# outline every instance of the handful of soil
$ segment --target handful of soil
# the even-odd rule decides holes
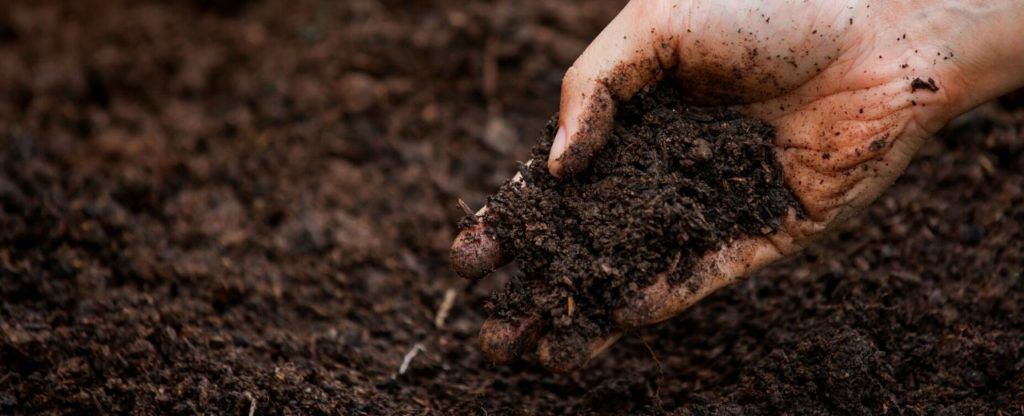
[[[507,182],[488,202],[489,209],[482,220],[491,227],[503,252],[514,256],[523,273],[493,295],[487,307],[491,317],[505,319],[536,314],[548,325],[548,336],[569,337],[580,342],[605,334],[614,327],[610,313],[664,272],[677,284],[689,278],[692,265],[701,255],[739,237],[777,232],[782,218],[790,207],[800,209],[798,202],[785,185],[772,145],[775,130],[768,124],[724,108],[701,108],[685,105],[677,88],[665,81],[647,89],[619,108],[612,132],[605,147],[597,153],[586,170],[570,178],[559,179],[549,174],[546,163],[557,125],[553,119],[532,151],[532,161],[520,166],[522,183]],[[469,226],[477,219],[471,216],[462,225]]]

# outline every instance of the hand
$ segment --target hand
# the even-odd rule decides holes
[[[748,115],[769,121],[776,129],[776,150],[787,184],[805,207],[807,218],[788,217],[779,233],[766,237],[747,237],[705,255],[686,284],[672,285],[663,277],[614,314],[622,329],[652,324],[672,317],[710,293],[796,251],[873,201],[899,176],[923,141],[953,117],[1024,83],[1024,30],[1017,24],[1024,15],[1024,2],[1013,0],[979,1],[931,0],[909,1],[702,1],[634,0],[614,19],[567,72],[563,81],[559,127],[547,166],[555,176],[570,175],[585,169],[591,156],[604,145],[618,103],[629,99],[643,87],[665,77],[677,79],[697,105],[729,105]],[[584,363],[612,343],[619,335],[593,340],[584,355],[567,361],[558,342],[543,338],[543,326],[528,316],[516,322],[487,321],[480,332],[484,351],[493,361],[509,361],[538,342],[539,360],[554,371],[565,371]],[[452,264],[462,276],[481,277],[508,259],[482,223],[461,233],[452,248]]]

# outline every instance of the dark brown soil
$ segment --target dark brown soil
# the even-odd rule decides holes
[[[606,335],[614,326],[611,313],[662,273],[677,284],[689,278],[692,265],[701,255],[739,237],[776,232],[789,208],[799,211],[799,203],[784,185],[781,168],[773,152],[774,129],[769,125],[723,108],[702,109],[685,105],[676,84],[668,80],[644,90],[618,110],[608,143],[591,161],[589,169],[562,180],[549,174],[546,163],[557,126],[553,119],[532,151],[532,159],[521,167],[522,182],[509,182],[487,202],[489,209],[482,220],[492,229],[501,247],[516,259],[524,277],[511,280],[506,288],[494,295],[488,309],[491,317],[503,319],[538,315],[550,330],[547,336],[583,340]],[[477,218],[470,214],[467,224]]]
[[[985,106],[928,143],[900,181],[865,213],[804,253],[711,296],[671,322],[627,336],[584,371],[555,376],[530,363],[490,367],[475,341],[488,293],[507,282],[512,269],[469,287],[448,269],[448,250],[459,218],[458,197],[477,207],[514,173],[540,127],[557,108],[560,77],[590,39],[610,20],[622,2],[478,1],[411,2],[355,0],[332,2],[296,0],[255,2],[145,1],[0,1],[0,402],[0,414],[248,414],[450,414],[676,413],[681,414],[1020,414],[1024,396],[1024,111],[1018,96]],[[435,327],[435,317],[449,289],[456,295],[446,322]],[[404,357],[419,343],[423,348],[398,375]]]

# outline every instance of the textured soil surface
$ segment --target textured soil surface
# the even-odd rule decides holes
[[[461,214],[457,198],[478,207],[513,174],[557,104],[562,72],[623,3],[614,1],[294,1],[250,2],[0,1],[0,327],[0,414],[248,414],[490,414],[582,413],[773,414],[1020,414],[1024,403],[1024,101],[1019,96],[985,106],[955,123],[925,146],[902,179],[864,213],[802,254],[713,295],[669,323],[628,335],[584,371],[555,376],[528,362],[492,367],[481,356],[476,336],[487,295],[508,281],[512,268],[470,287],[448,270],[448,250]],[[437,319],[445,299],[453,299],[445,319]]]
[[[663,273],[674,283],[684,284],[695,261],[705,253],[739,237],[771,234],[779,229],[782,218],[791,208],[799,213],[799,203],[784,184],[781,167],[773,152],[774,129],[769,125],[725,109],[698,109],[684,104],[676,84],[668,80],[643,91],[619,109],[607,145],[593,157],[587,170],[561,180],[549,174],[546,163],[556,129],[555,121],[550,122],[532,152],[532,159],[520,169],[522,180],[508,183],[488,201],[488,210],[481,220],[493,231],[502,249],[514,254],[523,276],[514,278],[505,289],[495,294],[489,306],[490,316],[504,320],[536,315],[550,329],[547,336],[562,339],[562,344],[575,345],[582,351],[587,340],[604,336],[615,327],[610,314]],[[471,214],[467,224],[478,218]]]

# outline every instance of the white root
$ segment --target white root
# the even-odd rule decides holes
[[[445,291],[443,300],[435,316],[434,324],[437,329],[442,329],[453,305],[456,297],[456,291],[450,288]]]
[[[256,400],[254,396],[249,392],[245,392],[244,396],[249,400],[249,403],[248,416],[254,416],[256,408]]]
[[[420,352],[424,352],[425,350],[424,346],[420,343],[416,343],[410,351],[406,353],[401,364],[399,368],[399,375],[403,375],[407,370],[412,361]]]

